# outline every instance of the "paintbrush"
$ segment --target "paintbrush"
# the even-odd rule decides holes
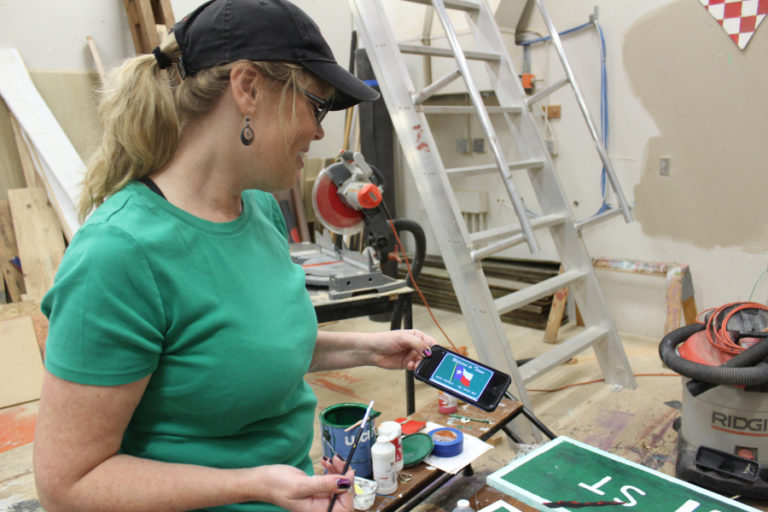
[[[375,401],[371,401],[360,424],[360,428],[356,436],[348,454],[341,474],[345,475],[349,468],[352,458],[360,440]],[[328,512],[332,512],[332,510],[338,497],[338,494],[334,494],[331,499],[330,506],[329,504]]]

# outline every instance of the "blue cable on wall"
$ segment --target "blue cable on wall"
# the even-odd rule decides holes
[[[601,45],[601,101],[600,105],[602,142],[607,154],[608,146],[608,131],[609,123],[607,90],[608,86],[607,82],[606,59],[606,47],[604,35],[602,29],[598,23],[594,22],[596,28],[600,37]],[[611,208],[607,203],[607,170],[603,165],[600,180],[601,185],[602,203],[597,213],[602,213]]]
[[[606,60],[606,45],[603,30],[594,18],[592,21],[583,24],[557,33],[562,36],[593,26],[595,27],[600,38],[601,85],[600,98],[600,113],[601,135],[603,145],[606,151],[608,150],[608,139],[609,115],[607,91],[608,87],[607,81]],[[607,203],[607,170],[603,164],[600,178],[601,196],[601,205],[596,214],[602,213],[612,208]],[[547,41],[551,39],[551,35],[517,43],[522,46],[527,46]]]

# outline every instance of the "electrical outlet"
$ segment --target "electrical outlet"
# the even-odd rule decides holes
[[[664,157],[660,157],[659,174],[661,176],[670,176],[671,166],[671,157],[667,156],[662,156]]]

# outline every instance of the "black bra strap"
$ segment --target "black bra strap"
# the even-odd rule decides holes
[[[162,192],[153,180],[152,180],[147,176],[143,177],[139,178],[138,182],[139,181],[146,185],[148,188],[160,196],[164,199],[166,199],[165,195]]]

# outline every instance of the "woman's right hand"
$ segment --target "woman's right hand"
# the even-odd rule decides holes
[[[346,474],[340,475],[344,464],[339,457],[335,457],[330,461],[324,462],[323,466],[328,470],[328,474],[311,476],[292,466],[280,465],[263,466],[257,469],[270,475],[265,479],[271,489],[271,502],[287,510],[294,512],[327,512],[333,495],[338,495],[332,512],[351,512],[353,508],[353,494],[350,490],[354,481],[354,471],[350,469]]]

